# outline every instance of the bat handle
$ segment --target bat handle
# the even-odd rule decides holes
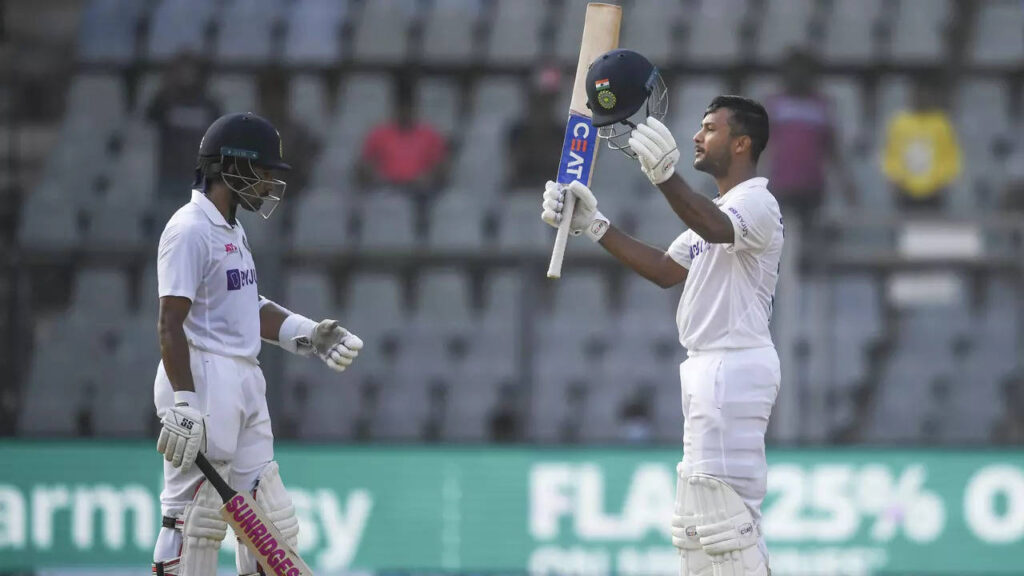
[[[195,463],[218,492],[224,502],[228,502],[237,492],[231,488],[210,462],[207,459],[203,453],[199,452],[196,457]]]
[[[563,260],[570,229],[575,203],[575,195],[567,190],[563,202],[562,219],[558,227],[547,274],[548,278],[556,279],[560,278]]]

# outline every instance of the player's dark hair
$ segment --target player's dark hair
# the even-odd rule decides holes
[[[732,112],[729,122],[731,132],[733,136],[745,135],[751,137],[751,159],[756,164],[761,153],[765,148],[769,139],[769,122],[768,115],[764,107],[758,102],[752,99],[735,95],[721,95],[714,98],[706,110],[705,115],[709,114],[719,109],[727,109]]]

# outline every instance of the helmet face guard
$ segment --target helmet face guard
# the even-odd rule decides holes
[[[220,174],[225,185],[238,197],[240,206],[249,211],[258,213],[267,220],[276,209],[283,198],[287,185],[285,181],[274,178],[264,179],[254,169],[260,165],[254,162],[257,153],[225,147],[221,150],[221,164],[223,168],[225,159],[230,157],[235,159],[236,173],[229,173],[221,169]]]
[[[607,145],[611,149],[619,151],[635,159],[638,155],[632,150],[628,143],[631,132],[649,116],[661,121],[667,116],[668,106],[667,87],[657,68],[654,68],[646,82],[644,87],[647,97],[641,105],[627,117],[612,124],[598,127],[598,137],[607,141]]]
[[[221,116],[209,127],[204,135],[199,148],[196,184],[200,184],[204,179],[218,176],[237,198],[243,209],[260,214],[264,219],[269,218],[283,197],[287,183],[278,179],[262,177],[257,170],[289,171],[292,167],[283,161],[283,147],[279,133],[269,121],[252,113],[234,113]],[[228,157],[236,169],[230,173],[226,170]]]

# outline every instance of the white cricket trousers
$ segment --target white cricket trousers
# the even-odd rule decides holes
[[[260,366],[253,361],[206,352],[190,346],[190,363],[194,384],[204,421],[207,439],[206,455],[209,460],[230,463],[230,473],[227,480],[235,490],[251,491],[263,467],[274,459],[272,430],[266,398],[266,385]],[[160,496],[163,515],[179,515],[187,503],[191,502],[202,473],[194,464],[185,474],[164,460],[164,486]],[[155,381],[154,398],[157,416],[162,418],[166,410],[173,405],[173,390],[161,361]]]
[[[773,346],[759,348],[716,350],[700,352],[690,351],[687,359],[680,366],[684,436],[683,476],[695,473],[709,474],[729,484],[745,502],[759,527],[761,518],[761,505],[766,493],[767,469],[765,450],[765,436],[770,415],[778,393],[781,377],[779,358]],[[759,546],[767,559],[767,549],[762,535]]]

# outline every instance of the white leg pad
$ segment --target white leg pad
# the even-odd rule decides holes
[[[686,525],[684,531],[688,538],[694,533],[703,550],[711,560],[711,576],[765,576],[769,574],[766,560],[758,546],[759,530],[743,500],[726,482],[705,474],[691,474],[685,478],[686,490],[686,505],[683,510],[694,512],[682,514]],[[708,572],[690,572],[702,576]]]
[[[227,531],[227,524],[221,517],[219,512],[222,502],[218,494],[211,484],[204,479],[200,485],[192,502],[186,505],[184,511],[178,520],[175,529],[181,533],[181,552],[178,558],[166,560],[161,563],[163,574],[182,576],[209,576],[216,573],[219,549]],[[227,473],[227,465],[220,466],[215,464],[219,472],[223,474]]]
[[[696,529],[698,518],[693,495],[681,461],[677,466],[677,477],[676,496],[672,521],[671,532],[673,545],[680,550],[680,576],[712,576],[712,562],[710,556],[704,551],[698,538]]]
[[[261,472],[254,490],[254,499],[260,508],[274,524],[293,548],[297,547],[297,539],[299,528],[298,519],[291,499],[284,486],[280,476],[279,467],[275,461],[270,461]],[[244,545],[239,544],[236,554],[236,566],[241,576],[260,574],[256,558]]]

